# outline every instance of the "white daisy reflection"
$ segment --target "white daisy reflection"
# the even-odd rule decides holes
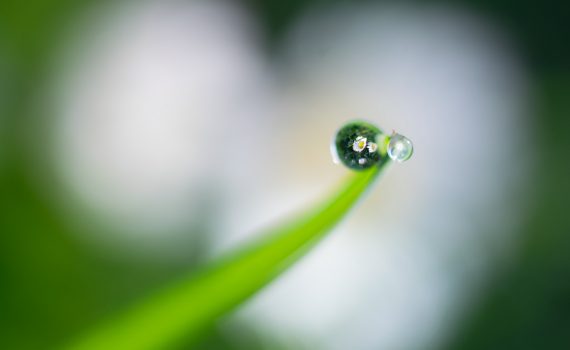
[[[367,138],[365,138],[361,136],[360,136],[358,137],[357,137],[353,144],[353,150],[356,152],[362,152],[366,147],[367,142]]]

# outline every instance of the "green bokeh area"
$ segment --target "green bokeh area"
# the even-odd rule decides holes
[[[134,261],[113,255],[96,254],[77,239],[77,230],[47,194],[57,187],[48,160],[37,157],[36,149],[43,148],[41,135],[44,116],[31,105],[48,72],[49,59],[61,41],[65,26],[86,8],[97,4],[91,1],[27,1],[7,0],[0,3],[0,349],[50,349],[66,343],[86,329],[125,307],[130,301],[183,276],[203,262],[199,251],[209,242],[202,242],[189,253],[187,258],[175,263]],[[532,188],[515,199],[530,203],[531,213],[518,234],[522,243],[509,258],[495,261],[495,273],[476,299],[465,310],[441,349],[570,349],[570,136],[570,54],[568,17],[563,2],[497,1],[464,1],[452,3],[463,6],[504,26],[518,43],[531,71],[539,109],[532,118],[536,129],[532,141],[539,160]],[[246,0],[242,3],[248,7],[265,30],[267,52],[272,53],[290,24],[305,10],[316,5],[338,4],[346,1],[276,1]],[[298,349],[295,339],[284,341],[240,323],[227,330],[222,323],[205,333],[198,349]]]

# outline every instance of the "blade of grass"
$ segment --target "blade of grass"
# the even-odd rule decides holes
[[[378,176],[382,169],[390,162],[386,161],[378,166],[364,172],[353,172],[330,197],[304,214],[276,228],[270,230],[250,245],[234,254],[215,262],[187,280],[182,280],[152,295],[98,328],[93,329],[68,348],[73,349],[155,349],[173,345],[180,341],[191,342],[198,339],[200,335],[220,317],[230,311],[265,286],[302,256],[324,236],[352,207]]]

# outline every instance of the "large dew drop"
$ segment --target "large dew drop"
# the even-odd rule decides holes
[[[385,143],[387,139],[385,134],[377,127],[369,123],[357,121],[349,123],[342,127],[337,133],[331,146],[332,157],[335,162],[343,164],[352,169],[359,170],[363,170],[379,164],[387,160]]]

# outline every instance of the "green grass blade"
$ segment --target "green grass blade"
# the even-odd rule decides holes
[[[68,349],[155,349],[169,346],[181,341],[194,341],[220,317],[231,310],[265,286],[308,251],[314,245],[347,213],[376,178],[389,161],[378,166],[364,172],[353,172],[333,195],[301,216],[267,232],[251,245],[230,256],[219,260],[187,280],[180,281],[152,295],[105,324],[87,333]]]

